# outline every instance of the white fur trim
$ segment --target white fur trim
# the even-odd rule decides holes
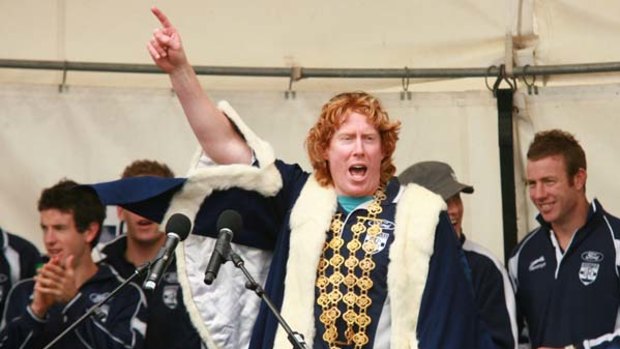
[[[436,228],[441,210],[445,210],[445,202],[437,195],[415,184],[410,184],[403,191],[399,197],[395,220],[395,239],[390,249],[390,264],[388,272],[388,287],[391,303],[391,348],[410,349],[417,348],[416,330],[420,306],[428,274],[430,258],[433,253]],[[337,204],[335,191],[331,188],[323,188],[311,177],[303,189],[291,215],[291,238],[282,312],[283,317],[288,320],[292,328],[303,334],[309,347],[312,347],[315,333],[313,312],[316,272],[326,234]],[[291,346],[284,331],[279,328],[276,337],[274,348],[286,348]],[[322,203],[332,203],[325,207]]]
[[[226,102],[221,102],[218,106],[237,127],[252,150],[259,163],[259,167],[255,167],[250,164],[213,165],[205,167],[190,166],[186,183],[173,197],[162,222],[164,226],[172,214],[183,213],[193,222],[204,200],[215,190],[225,190],[234,187],[257,192],[264,196],[275,196],[282,186],[282,178],[274,163],[275,159],[272,147],[258,137],[249,129],[230,105]],[[217,333],[211,333],[207,327],[199,309],[200,305],[194,301],[194,297],[203,292],[202,285],[193,271],[198,264],[204,263],[213,250],[202,250],[196,255],[185,255],[190,243],[194,252],[196,247],[204,245],[203,240],[208,238],[191,236],[176,249],[176,259],[178,278],[183,290],[183,298],[191,319],[202,338],[209,347],[214,349],[219,347],[216,343]],[[200,154],[194,156],[194,162],[198,161]],[[262,263],[268,265],[269,261]]]
[[[436,228],[439,221],[440,211],[446,208],[445,202],[437,195],[415,184],[409,184],[404,191],[398,203],[395,220],[395,238],[390,250],[390,258],[391,262],[388,271],[388,288],[390,296],[392,313],[391,322],[391,347],[399,349],[417,348],[416,330],[421,302],[428,275],[430,258],[433,254]]]
[[[310,176],[303,188],[291,214],[290,225],[291,230],[289,254],[285,282],[285,295],[281,311],[283,317],[288,321],[290,326],[303,335],[307,344],[311,348],[315,333],[314,322],[314,302],[316,274],[319,260],[329,226],[337,207],[337,196],[333,187],[321,187],[314,177]],[[274,348],[286,348],[291,346],[286,334],[279,326],[278,328]]]
[[[260,168],[254,167],[250,165],[241,165],[237,164],[229,165],[220,165],[202,169],[195,171],[187,180],[183,187],[174,196],[166,213],[162,224],[165,225],[171,215],[175,213],[182,213],[186,215],[193,221],[203,201],[215,190],[226,190],[234,187],[257,192],[264,196],[273,196],[282,188],[282,179],[274,163],[269,163],[266,167]]]

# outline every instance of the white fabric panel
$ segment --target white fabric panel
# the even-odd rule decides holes
[[[616,16],[620,11],[620,3],[616,1],[598,0],[587,1],[571,0],[561,0],[557,1],[535,1],[535,19],[537,26],[537,33],[539,37],[539,45],[536,52],[536,56],[539,64],[561,64],[584,63],[618,61],[620,57],[620,46],[609,43],[615,42],[620,32],[620,22]]]

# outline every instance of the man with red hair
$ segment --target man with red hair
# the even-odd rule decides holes
[[[177,252],[180,269],[188,281],[196,280],[207,264],[198,254],[213,250],[216,216],[224,209],[236,209],[244,219],[244,230],[235,233],[232,247],[246,262],[291,327],[303,336],[311,348],[493,348],[489,336],[479,325],[471,290],[461,262],[462,253],[452,230],[441,198],[418,186],[402,187],[394,177],[395,169],[392,158],[401,124],[390,120],[378,99],[364,92],[343,93],[334,97],[323,106],[319,119],[309,133],[306,144],[315,174],[309,174],[299,167],[275,159],[271,147],[248,128],[228,103],[214,104],[205,93],[185,55],[179,35],[163,13],[154,7],[153,12],[163,26],[153,36],[147,47],[156,64],[169,75],[187,118],[203,150],[203,155],[187,180],[114,182],[94,186],[104,201],[127,206],[157,219],[166,219],[173,213],[183,212],[195,220],[194,232]],[[290,346],[274,315],[244,290],[244,279],[234,270],[224,265],[212,287],[189,282],[191,297],[186,301],[200,313],[193,317],[209,345],[220,348],[286,348]],[[150,190],[151,184],[161,188],[157,191]]]

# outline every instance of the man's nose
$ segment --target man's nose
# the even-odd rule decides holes
[[[364,147],[363,142],[361,137],[357,137],[355,141],[354,150],[355,153],[360,154],[364,153]]]
[[[53,243],[56,239],[55,233],[54,233],[53,229],[50,228],[46,228],[44,231],[44,237],[43,239],[45,244],[49,244]]]
[[[540,183],[536,183],[530,187],[530,195],[533,200],[537,200],[545,197],[546,193],[544,186]]]

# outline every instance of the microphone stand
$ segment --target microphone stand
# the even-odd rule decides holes
[[[102,300],[94,305],[84,314],[56,337],[46,346],[45,345],[44,349],[48,349],[55,345],[55,344],[84,321],[84,320],[98,311],[99,311],[101,306],[123,289],[123,288],[146,270],[150,269],[150,268],[155,262],[161,258],[161,257],[152,260],[138,267],[131,276],[126,279]]]
[[[267,305],[287,334],[289,342],[291,343],[294,349],[307,349],[307,347],[302,334],[292,330],[270,299],[265,293],[261,286],[256,282],[245,267],[243,259],[230,249],[227,254],[222,256],[227,260],[231,260],[237,268],[241,269],[247,280],[246,288],[255,292]]]

